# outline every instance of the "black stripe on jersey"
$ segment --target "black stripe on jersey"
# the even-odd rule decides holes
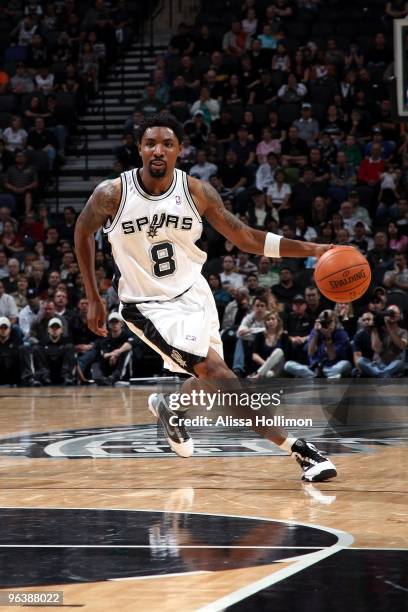
[[[191,375],[196,376],[194,372],[194,366],[204,361],[205,357],[192,354],[172,346],[166,341],[152,322],[138,309],[136,304],[122,303],[123,305],[121,312],[122,317],[127,321],[143,332],[144,336],[159,350],[166,355],[178,366],[182,368]]]
[[[103,228],[103,233],[108,233],[113,230],[117,223],[123,211],[126,202],[127,192],[127,179],[125,173],[120,174],[121,182],[121,194],[120,203],[117,212],[110,225],[108,226],[105,225]]]
[[[182,178],[183,188],[187,201],[192,209],[196,217],[201,224],[202,220],[200,215],[195,205],[188,186],[188,180],[186,172],[182,172]]]
[[[132,172],[132,176],[135,187],[139,194],[145,199],[152,201],[156,201],[164,199],[171,195],[171,194],[175,189],[177,184],[177,180],[178,176],[176,171],[174,171],[173,176],[173,181],[168,190],[164,193],[157,196],[149,193],[145,192],[139,183],[138,173],[138,169],[134,169]]]

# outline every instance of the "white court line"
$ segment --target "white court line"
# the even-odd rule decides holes
[[[166,574],[162,574],[143,576],[127,577],[110,579],[110,581],[125,581],[149,579],[165,578],[181,576],[185,576],[203,574],[209,574],[214,572],[208,571],[201,570],[203,571],[179,572]]]
[[[315,546],[250,546],[208,545],[166,545],[168,544],[158,545],[143,544],[139,545],[102,545],[92,544],[88,545],[62,544],[28,544],[22,543],[20,544],[0,544],[0,548],[72,548],[87,549],[91,548],[100,549],[147,549],[221,549],[263,549],[314,550],[314,551],[328,548],[327,547]]]

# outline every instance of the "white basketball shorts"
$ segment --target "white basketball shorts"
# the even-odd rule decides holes
[[[122,303],[120,309],[121,315],[131,331],[163,357],[165,367],[174,372],[180,372],[194,375],[194,366],[203,361],[207,356],[209,348],[213,348],[223,359],[223,349],[219,331],[219,319],[213,296],[209,286],[204,277],[200,274],[193,286],[180,296],[167,301],[157,301],[137,303]]]

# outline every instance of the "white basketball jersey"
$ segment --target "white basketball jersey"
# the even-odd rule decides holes
[[[207,255],[194,244],[202,234],[202,222],[189,191],[186,173],[175,168],[172,184],[164,194],[156,196],[145,193],[138,179],[138,173],[136,169],[121,174],[122,188],[122,196],[116,216],[104,230],[112,246],[112,252],[115,263],[115,282],[120,300],[129,303],[171,299],[181,294],[190,288],[199,274]]]

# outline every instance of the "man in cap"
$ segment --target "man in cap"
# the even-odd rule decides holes
[[[307,355],[304,349],[310,333],[313,327],[313,321],[307,313],[307,305],[303,294],[299,293],[294,296],[291,307],[291,312],[287,314],[283,314],[284,327],[288,334],[291,342],[291,358],[298,362],[303,363],[307,363]]]
[[[53,317],[48,322],[46,336],[40,339],[39,343],[34,346],[32,352],[33,356],[34,376],[35,381],[43,385],[62,384],[68,386],[74,385],[75,381],[73,373],[75,364],[75,355],[73,346],[65,335],[61,318]]]
[[[28,337],[30,332],[31,327],[33,323],[38,321],[40,317],[40,300],[37,288],[29,287],[26,292],[27,304],[26,306],[22,308],[19,314],[19,326],[25,336]]]
[[[0,318],[0,385],[15,385],[20,383],[22,368],[22,358],[21,347],[22,343],[20,335],[13,330],[9,319],[2,315]]]

